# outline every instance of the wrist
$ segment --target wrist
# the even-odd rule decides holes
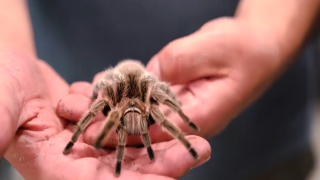
[[[251,27],[253,31],[262,36],[265,36],[265,40],[271,40],[280,50],[282,61],[290,63],[305,41],[315,19],[320,4],[320,0],[298,0],[294,1],[290,0],[285,0],[281,1],[275,0],[263,0],[259,1],[251,0],[241,0],[235,14],[235,19]]]
[[[6,51],[0,51],[0,77],[1,75],[0,84],[0,115],[1,113],[0,123],[2,127],[0,133],[0,155],[4,155],[3,154],[9,145],[19,127],[19,118],[21,110],[23,105],[23,101],[20,83],[17,78],[19,73],[17,70],[18,68],[15,63],[16,62],[13,57],[13,53]]]
[[[303,39],[300,40],[296,38],[290,39],[289,35],[285,33],[286,30],[279,28],[273,28],[272,29],[273,25],[266,27],[259,26],[259,23],[255,21],[251,21],[244,17],[240,17],[235,20],[247,27],[248,31],[254,36],[260,40],[260,42],[272,49],[276,50],[278,54],[278,59],[279,63],[285,65],[290,64],[293,59],[293,55],[299,48],[301,44],[302,40]]]
[[[28,99],[29,94],[28,90],[33,85],[29,82],[32,77],[29,77],[30,73],[34,71],[32,67],[35,63],[31,62],[35,59],[22,51],[18,50],[20,49],[9,48],[1,49],[0,50],[0,76],[3,77],[0,85],[0,91],[3,91],[3,99],[1,99],[2,103],[1,105],[5,105],[14,120],[17,121],[18,128],[21,124],[18,120],[24,105]]]
[[[229,42],[227,46],[232,50],[232,47],[237,47],[236,51],[241,51],[241,56],[246,59],[245,57],[252,59],[252,58],[260,61],[264,61],[263,65],[271,71],[279,71],[279,68],[282,68],[287,63],[287,59],[285,57],[287,53],[284,52],[281,42],[275,35],[266,31],[260,30],[253,25],[244,20],[238,18],[230,17],[221,17],[208,22],[202,26],[198,33],[214,33],[216,37],[221,37],[225,43]],[[231,38],[232,39],[230,42],[226,40]],[[239,44],[238,46],[234,44]],[[232,52],[237,53],[239,52]]]

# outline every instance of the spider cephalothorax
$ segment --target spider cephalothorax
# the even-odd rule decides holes
[[[78,124],[77,128],[70,141],[62,153],[67,154],[73,146],[81,133],[88,125],[91,120],[97,113],[102,111],[106,118],[102,129],[95,144],[95,148],[100,148],[102,140],[109,134],[111,130],[115,129],[118,135],[116,174],[119,175],[121,170],[121,163],[123,159],[124,149],[126,142],[126,137],[132,135],[140,135],[145,146],[150,160],[154,160],[154,154],[151,145],[151,141],[148,132],[148,127],[153,124],[156,123],[164,127],[172,136],[180,141],[188,150],[193,157],[197,159],[198,155],[189,142],[182,133],[180,129],[167,120],[159,109],[159,104],[163,104],[179,114],[183,121],[195,130],[199,131],[198,127],[193,123],[189,119],[182,111],[178,102],[174,94],[166,83],[160,81],[146,71],[144,66],[138,61],[129,59],[121,62],[114,68],[107,69],[103,78],[94,85],[92,97],[91,97],[94,102],[91,107],[89,112],[83,115]],[[101,92],[101,98],[98,98],[98,92]]]

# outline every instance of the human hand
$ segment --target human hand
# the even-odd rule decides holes
[[[176,113],[172,113],[167,116],[168,119],[176,124],[185,132],[189,134],[194,134],[206,137],[210,137],[222,131],[232,119],[253,102],[264,92],[285,69],[287,65],[280,53],[279,45],[275,39],[261,32],[257,31],[252,27],[239,19],[229,18],[219,18],[207,23],[196,32],[188,36],[173,41],[166,46],[157,54],[153,57],[147,67],[147,70],[158,76],[163,81],[169,82],[173,91],[176,93],[178,100],[182,102],[182,109],[201,130],[198,134],[186,125]],[[65,111],[59,111],[58,114],[67,119],[73,120],[77,121],[89,107],[91,102],[89,98],[92,92],[92,88],[90,84],[82,82],[74,84],[71,88],[73,94],[61,101],[61,106],[65,107]],[[153,142],[159,142],[171,139],[173,138],[157,126],[150,127],[150,135]],[[87,142],[94,144],[96,137],[93,132],[96,132],[96,128],[101,126],[97,123],[96,127],[92,127],[88,129]],[[139,139],[133,138],[129,141],[133,144],[138,143]],[[77,106],[73,106],[69,103],[77,100],[80,102]],[[101,73],[95,76],[93,83],[101,77]],[[72,115],[66,111],[72,112]]]
[[[266,90],[285,69],[288,65],[280,51],[280,46],[273,36],[257,30],[245,22],[239,19],[229,18],[219,18],[207,23],[196,32],[188,36],[180,38],[171,42],[152,58],[147,67],[147,69],[158,76],[161,80],[169,82],[178,98],[183,104],[182,109],[201,129],[200,135],[206,137],[210,137],[222,131],[230,121],[265,92]],[[168,118],[182,128],[182,130],[191,134],[196,134],[183,123],[178,115],[171,113]]]
[[[76,82],[71,85],[70,94],[64,98],[60,101],[57,110],[57,114],[64,118],[68,119],[76,123],[88,110],[93,103],[90,97],[92,94],[92,87],[90,83],[86,82]],[[198,153],[199,156],[199,160],[194,160],[187,150],[180,142],[175,145],[182,148],[175,152],[170,152],[171,150],[168,151],[169,156],[173,156],[167,159],[171,159],[172,165],[170,163],[161,169],[168,170],[171,169],[171,170],[175,169],[178,161],[179,165],[185,167],[190,167],[198,166],[203,163],[209,160],[211,151],[210,146],[207,141],[199,137],[194,136],[195,139],[190,141],[190,142]],[[83,136],[82,141],[91,145],[94,145],[98,135],[101,129],[102,123],[106,120],[102,113],[98,113],[93,119],[89,127],[82,132]],[[109,136],[102,143],[104,147],[116,147],[117,143],[118,143],[116,133],[114,132]],[[130,145],[125,149],[136,149],[137,145],[141,145],[140,137],[135,136],[127,136],[127,145]],[[174,177],[180,177],[188,171],[188,168],[185,168],[184,172],[174,170]],[[157,155],[156,152],[155,157],[156,161],[163,161],[162,157]],[[169,147],[172,142],[163,142],[163,146]],[[95,82],[102,76],[101,72],[95,77]],[[181,159],[175,159],[176,154],[182,154]],[[150,165],[151,161],[147,155],[145,159]],[[157,147],[159,143],[153,143],[153,149]],[[141,151],[146,152],[146,150],[143,146]],[[152,135],[151,134],[151,141],[154,142]],[[80,142],[76,141],[75,145]],[[130,153],[128,150],[125,154]],[[190,136],[186,138],[190,140]],[[162,170],[158,173],[162,174]],[[173,141],[177,142],[176,140]],[[157,149],[154,150],[158,151]]]
[[[0,52],[0,73],[1,77],[6,77],[1,79],[1,87],[0,108],[3,125],[9,125],[7,129],[3,129],[0,133],[1,142],[1,147],[9,145],[5,153],[5,157],[22,175],[26,180],[30,179],[34,180],[43,179],[49,180],[98,179],[114,179],[114,170],[113,166],[115,157],[114,151],[110,150],[96,150],[91,146],[83,142],[81,137],[69,154],[65,156],[62,152],[72,134],[72,126],[67,121],[59,119],[55,113],[56,105],[60,99],[67,95],[70,87],[44,62],[37,61],[18,52]],[[146,153],[138,148],[128,148],[123,166],[123,171],[119,179],[169,179],[183,175],[191,168],[198,165],[193,161],[192,157],[188,158],[188,152],[182,152],[183,146],[172,140],[171,142],[155,144],[153,146],[157,160],[151,164],[148,159]],[[195,137],[189,137],[190,141],[195,144],[203,144],[206,146],[196,148],[203,157],[209,158],[210,154],[210,149],[205,140]],[[14,136],[11,142],[8,136]]]

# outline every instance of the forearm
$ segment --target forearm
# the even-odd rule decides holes
[[[317,15],[319,10],[320,0],[248,0],[241,0],[236,12],[235,17],[252,26],[254,30],[266,36],[265,40],[274,40],[280,48],[281,59],[290,61],[291,56],[296,52],[303,43],[308,34]]]
[[[20,51],[25,54],[27,54],[31,57],[36,57],[36,52],[33,37],[33,32],[29,15],[29,12],[26,0],[1,0],[0,3],[0,49],[12,49],[16,51]]]

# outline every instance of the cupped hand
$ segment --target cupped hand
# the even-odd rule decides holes
[[[83,142],[81,137],[68,155],[64,155],[62,152],[72,135],[73,125],[66,121],[58,118],[55,113],[56,106],[59,100],[68,94],[69,88],[68,84],[64,81],[45,63],[26,56],[19,52],[7,50],[0,53],[0,66],[1,82],[0,112],[2,116],[1,121],[4,127],[0,133],[1,147],[9,147],[6,149],[1,149],[2,153],[6,150],[5,157],[21,174],[27,180],[82,180],[115,179],[114,173],[115,153],[113,150],[96,150],[91,146]],[[121,176],[116,179],[150,179],[161,180],[179,177],[186,173],[189,169],[202,163],[210,157],[210,147],[203,138],[189,136],[191,142],[198,146],[196,148],[202,158],[199,162],[195,162],[188,154],[181,149],[185,148],[175,141],[166,142],[152,145],[155,151],[156,160],[152,164],[149,160],[143,148],[128,148],[126,152],[125,159]]]
[[[169,82],[176,93],[179,99],[183,104],[183,109],[186,113],[201,129],[200,135],[206,137],[210,137],[222,131],[234,117],[240,113],[248,106],[258,99],[287,68],[289,63],[281,52],[281,46],[275,37],[274,37],[266,31],[256,30],[255,26],[248,24],[245,20],[233,18],[220,18],[211,21],[202,26],[199,30],[190,35],[171,42],[152,58],[146,69],[157,75],[161,80]],[[169,118],[190,134],[195,134],[184,125],[176,114],[170,113]]]
[[[176,113],[171,113],[167,115],[168,119],[178,125],[182,130],[188,134],[193,134],[205,137],[210,137],[222,131],[232,119],[263,94],[266,90],[274,81],[284,71],[287,66],[280,52],[280,46],[272,35],[264,32],[258,31],[254,27],[239,19],[231,18],[220,18],[211,21],[205,24],[197,31],[185,37],[180,38],[169,43],[153,57],[147,66],[147,70],[158,76],[160,80],[165,81],[171,84],[171,88],[176,94],[178,100],[182,102],[182,109],[185,113],[202,130],[198,133],[189,128]],[[58,108],[58,114],[67,119],[76,120],[85,112],[91,103],[89,97],[92,91],[91,84],[83,82],[78,82],[71,87],[72,93],[59,104],[65,109]],[[161,142],[172,138],[158,126],[150,127],[150,135],[154,142]],[[88,136],[85,136],[92,144],[96,137],[92,134],[97,130],[93,127],[88,129]],[[76,100],[83,102],[73,106],[68,103]],[[101,75],[99,73],[94,80],[95,83]],[[138,143],[138,139],[132,141],[132,143]]]

